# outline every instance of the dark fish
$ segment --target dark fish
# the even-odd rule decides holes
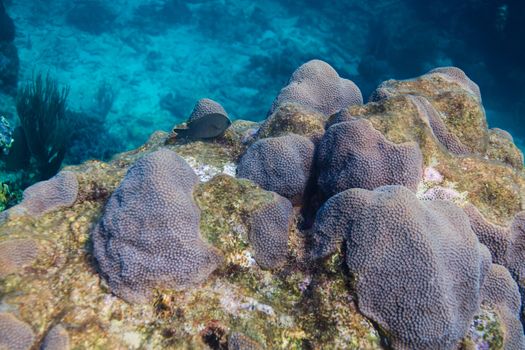
[[[217,137],[223,134],[231,124],[231,122],[228,117],[223,114],[217,113],[213,113],[201,117],[188,123],[186,128],[175,128],[173,131],[177,134],[177,138],[194,139],[208,139]]]

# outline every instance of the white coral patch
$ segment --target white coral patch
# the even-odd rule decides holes
[[[429,182],[436,183],[440,183],[443,181],[443,177],[439,172],[438,170],[431,166],[430,166],[424,169],[424,181]]]
[[[207,182],[215,176],[220,174],[224,174],[232,176],[235,176],[236,169],[236,165],[231,162],[224,164],[221,168],[200,162],[196,159],[189,156],[184,158],[197,175],[201,182]]]

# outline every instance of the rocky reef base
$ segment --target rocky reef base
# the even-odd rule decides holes
[[[478,89],[456,71],[436,70],[413,80],[383,82],[368,103],[338,99],[338,91],[328,98],[322,96],[330,82],[316,85],[315,74],[303,67],[308,86],[292,81],[272,107],[273,113],[262,123],[237,120],[220,136],[206,141],[181,139],[174,133],[156,132],[143,147],[116,156],[110,162],[90,161],[63,169],[56,177],[28,188],[20,204],[0,214],[0,348],[15,349],[310,349],[423,349],[519,349],[525,344],[520,320],[525,260],[520,211],[524,208],[525,180],[522,155],[506,132],[488,128]],[[338,89],[349,85],[336,76]],[[319,108],[318,101],[331,103]]]

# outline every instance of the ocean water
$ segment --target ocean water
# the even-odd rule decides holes
[[[15,45],[19,56],[18,85],[30,80],[36,72],[49,72],[59,83],[71,87],[67,105],[84,123],[66,157],[66,163],[76,163],[88,158],[108,158],[115,152],[138,147],[155,130],[168,130],[186,119],[199,98],[208,97],[220,102],[233,119],[261,120],[265,118],[272,101],[297,67],[310,59],[319,58],[329,63],[344,77],[352,79],[362,89],[365,99],[382,80],[403,79],[418,76],[437,66],[454,65],[463,69],[480,87],[490,126],[509,130],[520,144],[525,137],[523,118],[525,111],[525,50],[522,43],[525,32],[525,5],[523,1],[466,0],[462,1],[381,0],[375,1],[354,0],[326,2],[293,0],[256,2],[243,0],[189,1],[165,0],[119,0],[109,1],[87,0],[5,0],[4,4],[16,27]],[[3,98],[1,106],[12,123],[16,124],[16,115],[8,98]]]

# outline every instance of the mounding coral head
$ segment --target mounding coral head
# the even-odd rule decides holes
[[[231,124],[231,122],[224,108],[217,102],[207,98],[203,98],[198,101],[193,110],[188,120],[185,128],[176,128],[173,130],[177,135],[177,137],[185,139],[210,139],[222,135]]]
[[[457,67],[449,66],[445,67],[439,67],[432,70],[426,74],[441,74],[447,77],[463,87],[468,90],[477,97],[481,103],[481,95],[480,91],[479,86],[468,77],[464,71]]]
[[[23,193],[23,198],[22,202],[4,212],[0,213],[0,224],[11,216],[29,216],[37,218],[50,212],[63,208],[72,206],[77,199],[78,193],[78,181],[75,173],[68,171],[62,171],[48,180],[39,182],[27,188]]]
[[[237,168],[237,177],[242,178],[246,178],[251,180],[266,190],[275,192],[289,199],[296,204],[302,203],[304,193],[310,179],[315,147],[313,142],[306,137],[293,134],[289,134],[284,136],[261,139],[250,146],[242,157]]]
[[[263,269],[271,269],[279,267],[285,262],[288,254],[288,238],[290,226],[292,222],[293,212],[292,204],[287,199],[273,193],[274,201],[271,202],[256,210],[251,214],[250,223],[250,229],[248,237],[250,243],[253,247],[255,252],[255,260]]]
[[[268,114],[272,114],[280,105],[287,103],[294,103],[308,107],[313,110],[323,114],[329,116],[350,105],[359,104],[363,103],[362,93],[356,85],[350,80],[341,78],[334,68],[324,61],[318,60],[312,60],[305,63],[295,70],[287,86],[282,89],[277,97],[274,101]]]
[[[48,333],[45,337],[40,350],[70,350],[70,338],[67,330],[60,324],[53,327]]]
[[[194,187],[198,182],[197,176],[188,164],[174,152],[166,149],[161,149],[145,156],[136,162],[128,171],[124,179],[107,202],[102,218],[92,233],[94,248],[94,254],[102,274],[106,278],[113,293],[131,302],[144,302],[155,288],[184,289],[204,281],[212,271],[216,269],[222,260],[218,252],[202,240],[199,230],[200,212],[192,197]]]
[[[39,252],[39,248],[37,242],[32,239],[14,239],[10,240],[0,241],[0,279],[12,273],[17,273],[23,270],[27,266],[31,265],[37,257]]]
[[[316,166],[319,170],[318,184],[321,191],[325,196],[329,197],[350,188],[362,188],[372,190],[383,185],[403,185],[415,191],[422,177],[423,169],[422,153],[416,143],[395,144],[389,141],[365,119],[357,119],[332,125],[327,131],[320,143],[317,151]]]
[[[350,274],[355,277],[354,287],[359,308],[364,315],[378,323],[395,349],[453,349],[465,334],[471,321],[479,306],[480,289],[491,262],[489,251],[480,244],[471,229],[468,218],[460,208],[449,202],[441,201],[420,201],[413,192],[402,186],[385,186],[372,191],[361,189],[349,189],[330,198],[318,212],[313,232],[313,257],[325,257],[336,251],[342,242],[346,242],[346,261]]]
[[[19,350],[30,350],[35,340],[35,334],[28,324],[18,319],[11,313],[0,312],[0,349]]]
[[[504,339],[505,349],[525,349],[525,337],[522,325],[520,321],[520,315],[521,303],[519,289],[508,270],[504,266],[496,264],[492,264],[490,269],[485,279],[481,293],[482,302],[490,307],[494,308],[499,317],[504,329]]]

